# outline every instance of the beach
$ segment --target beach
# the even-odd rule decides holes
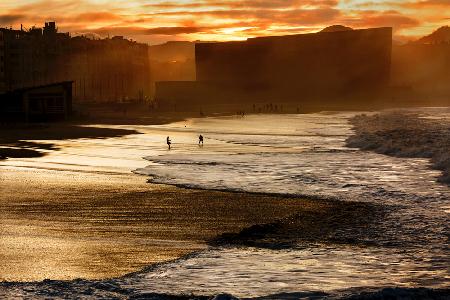
[[[153,263],[172,260],[192,252],[205,249],[209,241],[223,233],[236,233],[250,225],[270,222],[290,215],[297,211],[320,209],[324,205],[310,200],[257,195],[245,193],[232,193],[187,189],[147,183],[147,177],[131,172],[139,166],[143,167],[147,164],[139,155],[126,157],[110,155],[106,159],[104,154],[116,151],[108,144],[99,146],[100,137],[105,138],[105,132],[112,133],[115,129],[93,130],[94,134],[81,134],[81,143],[73,132],[68,138],[54,140],[55,136],[63,136],[68,134],[66,130],[58,135],[56,130],[45,128],[53,134],[35,134],[44,139],[34,143],[38,145],[53,143],[58,150],[50,150],[35,158],[11,158],[0,161],[1,174],[0,179],[1,187],[0,202],[1,220],[0,256],[3,262],[0,267],[0,281],[40,281],[45,279],[66,280],[78,278],[101,279],[121,276],[131,272],[135,272]],[[119,131],[114,137],[119,142],[128,133],[137,134],[136,131]],[[89,142],[91,149],[84,149]],[[81,157],[80,150],[87,156]]]
[[[0,272],[2,281],[40,281],[46,279],[101,279],[120,276],[137,271],[152,263],[171,260],[194,251],[205,249],[209,240],[224,232],[236,232],[248,226],[285,217],[299,210],[319,209],[321,205],[306,200],[244,194],[191,190],[161,185],[148,184],[145,177],[132,174],[111,174],[23,168],[15,169],[2,166],[0,206],[1,212],[1,261]]]
[[[448,187],[437,182],[438,171],[429,169],[427,160],[390,157],[346,147],[344,142],[353,133],[350,120],[356,113],[324,113],[308,115],[254,115],[190,119],[162,125],[91,125],[75,129],[70,135],[58,133],[58,129],[47,129],[36,140],[20,134],[23,138],[4,142],[7,148],[31,147],[40,154],[33,157],[11,157],[0,161],[1,258],[5,263],[0,266],[0,296],[34,298],[43,295],[59,297],[140,297],[155,292],[161,300],[168,295],[196,295],[208,297],[224,292],[246,298],[311,291],[311,296],[350,295],[392,287],[407,289],[394,292],[420,293],[446,287],[448,275],[445,235],[448,231]],[[198,133],[205,135],[205,147],[197,146]],[[165,140],[168,135],[174,142],[170,151],[166,148]]]

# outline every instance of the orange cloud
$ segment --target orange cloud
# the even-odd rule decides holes
[[[345,23],[353,26],[360,27],[393,27],[395,31],[404,28],[409,28],[418,26],[422,23],[418,20],[404,15],[396,11],[387,11],[383,12],[371,11],[361,11],[363,12],[358,12],[357,17],[353,19],[349,19],[345,20]]]
[[[2,14],[4,15],[0,15],[0,24],[10,24],[14,23],[14,24],[21,20],[21,19],[25,18],[25,15],[23,14]]]
[[[125,35],[141,41],[153,43],[170,40],[231,40],[264,35],[291,34],[295,33],[314,32],[329,25],[338,24],[359,28],[386,26],[394,27],[394,32],[399,36],[415,36],[427,33],[447,23],[450,17],[450,0],[412,0],[408,1],[386,0],[375,1],[349,0],[186,0],[140,0],[118,1],[96,0],[0,0],[0,26],[40,25],[49,20],[55,20],[62,31],[81,32],[91,32],[103,35]]]
[[[109,21],[114,21],[121,20],[124,18],[120,16],[113,13],[107,12],[89,12],[87,13],[82,13],[77,15],[72,18],[68,19],[68,20],[80,22],[90,22]]]

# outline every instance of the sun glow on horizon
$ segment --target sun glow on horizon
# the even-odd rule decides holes
[[[412,38],[430,33],[439,27],[450,23],[450,2],[435,0],[417,0],[413,1],[387,0],[375,1],[365,0],[232,0],[162,0],[156,1],[144,0],[121,1],[117,0],[3,0],[0,4],[0,26],[19,28],[22,23],[27,29],[34,25],[40,27],[45,21],[52,20],[56,21],[61,31],[77,33],[88,33],[100,36],[122,35],[143,42],[154,44],[172,40],[199,40],[210,41],[241,40],[249,37],[316,32],[325,27],[338,24],[355,28],[380,27],[388,26],[394,28],[394,34],[397,39]]]

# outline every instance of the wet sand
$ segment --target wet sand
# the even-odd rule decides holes
[[[0,143],[7,157],[11,149],[19,151],[17,156],[11,155],[8,159],[0,160],[0,229],[0,281],[18,281],[25,282],[42,280],[98,279],[117,277],[143,269],[153,263],[172,260],[195,251],[205,249],[210,245],[224,244],[263,247],[288,247],[301,241],[348,243],[341,237],[366,227],[375,219],[367,217],[378,210],[366,205],[359,207],[348,203],[290,198],[244,193],[232,193],[184,189],[171,186],[151,184],[147,182],[148,177],[131,173],[137,168],[145,166],[148,162],[141,158],[150,151],[162,151],[148,148],[149,139],[164,139],[165,131],[160,137],[141,132],[134,127],[82,127],[71,125],[2,129]],[[34,151],[36,155],[23,155],[25,150]]]
[[[82,127],[65,124],[31,126],[25,125],[14,128],[2,128],[0,141],[3,157],[0,161],[0,271],[0,281],[39,281],[45,279],[101,279],[119,276],[142,269],[152,263],[170,260],[194,251],[206,248],[209,241],[222,233],[237,232],[253,224],[270,222],[287,216],[296,210],[320,207],[310,201],[245,194],[191,190],[147,183],[147,177],[131,173],[135,168],[144,166],[148,163],[142,159],[146,152],[142,145],[146,143],[146,136],[135,130],[115,128]],[[127,137],[131,135],[134,142],[127,144]]]
[[[43,135],[37,141],[23,135],[12,147],[18,148],[37,147],[42,156],[0,160],[0,260],[0,299],[20,296],[38,299],[44,297],[78,298],[99,296],[105,298],[150,298],[148,291],[186,295],[193,293],[213,295],[224,289],[241,296],[278,293],[282,283],[291,292],[325,288],[334,293],[337,288],[396,285],[414,286],[421,285],[440,286],[445,283],[445,260],[437,256],[437,263],[421,261],[405,252],[405,244],[394,243],[401,233],[392,221],[396,206],[373,203],[357,203],[277,197],[253,194],[190,190],[146,183],[148,177],[136,175],[132,171],[150,164],[142,158],[167,153],[164,143],[168,131],[151,129],[145,126],[110,126],[103,136],[99,128],[96,135]],[[181,143],[170,152],[176,154],[182,149],[199,150],[191,141],[197,137],[188,132],[174,137]],[[218,246],[174,262],[150,266],[154,262],[167,261],[197,250],[205,249],[209,245]],[[36,283],[1,282],[52,279],[71,279],[80,277],[85,280],[61,281],[43,281]],[[132,129],[136,131],[120,132],[115,129]],[[190,169],[193,177],[201,174]],[[121,276],[142,269],[146,271]]]
[[[16,124],[0,127],[0,160],[8,158],[26,158],[41,157],[45,155],[45,151],[55,151],[60,149],[52,141],[58,141],[70,139],[103,139],[107,138],[120,137],[131,134],[138,134],[136,130],[132,130],[113,128],[104,128],[88,127],[64,123],[56,123],[54,124]]]
[[[232,193],[184,189],[171,186],[151,184],[147,182],[148,177],[131,173],[135,169],[144,167],[149,163],[142,158],[150,153],[161,153],[162,149],[150,147],[152,140],[164,140],[166,132],[148,131],[141,127],[100,127],[52,126],[50,127],[13,129],[0,138],[0,148],[30,149],[39,153],[38,157],[12,157],[0,161],[0,262],[0,281],[27,281],[83,279],[101,279],[117,277],[143,269],[153,263],[171,260],[212,245],[223,244],[269,247],[289,246],[301,242],[356,243],[346,238],[374,223],[375,219],[371,215],[378,211],[371,206],[338,202],[279,197],[244,193]],[[357,242],[372,241],[363,235]]]
[[[114,277],[138,270],[152,263],[173,259],[196,250],[204,249],[209,240],[224,232],[237,232],[253,224],[264,223],[288,216],[295,211],[320,209],[321,204],[307,200],[278,198],[258,195],[190,190],[161,185],[147,184],[145,176],[108,172],[93,172],[23,168],[1,166],[0,225],[0,281],[37,281],[45,279],[72,279],[76,278],[95,279]]]

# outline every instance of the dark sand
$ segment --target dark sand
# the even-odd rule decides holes
[[[130,134],[137,134],[138,132],[133,130],[106,128],[85,127],[83,126],[64,123],[42,124],[31,124],[11,124],[0,128],[0,159],[13,158],[27,158],[40,157],[44,155],[43,151],[54,150],[52,151],[60,150],[53,143],[45,141],[87,138],[91,139],[119,137]],[[40,140],[38,142],[29,140]]]
[[[367,237],[358,235],[378,220],[383,213],[372,205],[289,198],[241,193],[231,193],[183,189],[146,183],[148,178],[130,173],[135,168],[112,168],[124,162],[122,157],[107,160],[108,166],[101,160],[91,166],[77,165],[80,158],[63,148],[65,164],[63,168],[50,167],[38,159],[42,154],[51,157],[61,151],[58,140],[83,138],[92,139],[115,137],[138,133],[132,130],[104,128],[90,128],[57,124],[50,127],[2,129],[1,148],[36,151],[39,155],[21,160],[11,156],[2,164],[0,159],[0,262],[0,281],[39,281],[45,279],[100,279],[120,276],[142,269],[150,264],[174,259],[191,252],[204,249],[210,244],[234,244],[261,247],[288,247],[301,242],[357,243],[367,241]],[[113,149],[101,148],[105,153]],[[58,166],[57,158],[51,166]],[[89,144],[84,143],[76,146],[85,147]],[[93,147],[91,151],[100,151]]]
[[[152,263],[173,259],[193,251],[205,248],[209,240],[224,232],[236,232],[253,224],[264,223],[288,216],[296,211],[320,209],[321,205],[314,201],[280,198],[256,195],[189,190],[166,186],[148,184],[145,177],[132,174],[112,174],[30,169],[18,169],[3,167],[1,171],[0,218],[0,273],[0,281],[34,281],[46,279],[105,278],[122,275],[142,268]]]

